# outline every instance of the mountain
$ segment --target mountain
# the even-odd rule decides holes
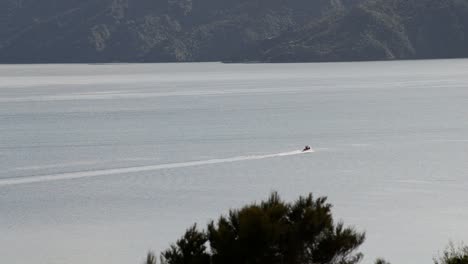
[[[343,12],[334,14],[318,22],[311,23],[294,32],[260,44],[254,53],[254,58],[242,58],[246,60],[253,59],[261,61],[278,62],[293,61],[330,61],[416,59],[468,57],[468,0],[372,0],[362,2]]]
[[[465,36],[468,31],[468,0],[138,0],[0,0],[0,63],[85,62],[161,62],[184,61],[253,61],[276,62],[367,60],[460,57],[468,57],[468,44]]]

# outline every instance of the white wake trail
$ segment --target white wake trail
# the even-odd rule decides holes
[[[51,181],[66,180],[111,175],[140,172],[161,170],[166,169],[180,168],[216,164],[252,160],[257,160],[278,157],[290,156],[311,153],[315,152],[312,150],[307,151],[295,151],[272,154],[262,155],[241,156],[229,158],[215,159],[200,161],[195,161],[187,162],[152,165],[133,167],[87,171],[65,173],[46,175],[22,177],[18,178],[12,178],[0,179],[0,186],[24,184],[43,182]]]

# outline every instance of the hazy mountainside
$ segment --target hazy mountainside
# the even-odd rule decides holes
[[[468,32],[468,0],[236,0],[73,0],[0,0],[0,62],[83,62],[166,61],[324,61],[413,58],[468,57],[468,44],[464,34]]]
[[[372,1],[368,0],[361,3],[340,14],[336,14],[316,23],[312,23],[292,33],[261,44],[255,53],[256,60],[269,61],[327,61],[360,60],[404,59],[468,57],[468,0],[380,0]]]
[[[90,0],[86,1],[68,0],[0,0],[4,7],[2,17],[6,17],[1,25],[0,58],[3,61],[37,62],[44,61],[176,61],[222,60],[264,39],[276,37],[342,5],[340,0],[209,0]]]

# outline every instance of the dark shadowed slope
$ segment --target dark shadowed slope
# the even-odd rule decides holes
[[[408,59],[468,57],[468,1],[462,0],[379,0],[377,1],[366,1],[343,12],[333,14],[318,22],[314,22],[295,32],[261,44],[255,53],[255,60],[278,62],[291,61],[328,61]]]
[[[22,1],[0,0],[2,7],[4,20],[0,26],[0,59],[4,62],[77,62],[148,61],[214,61],[223,60],[260,41],[276,37],[289,30],[300,26],[320,16],[340,1],[318,0],[314,1],[300,0],[285,1],[281,0],[245,0],[241,1],[213,0],[142,0],[138,1],[120,0],[99,0],[87,1],[65,0],[26,0]]]
[[[468,44],[465,36],[468,31],[468,0],[264,0],[135,0],[0,0],[0,62],[156,62],[179,61],[264,61],[273,62],[296,61],[329,61],[426,58],[466,57],[468,53]]]

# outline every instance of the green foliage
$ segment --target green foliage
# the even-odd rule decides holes
[[[386,259],[379,258],[375,261],[375,264],[389,264],[391,263],[385,260]]]
[[[434,259],[434,263],[437,264],[468,264],[468,247],[466,246],[461,245],[457,247],[452,243],[450,243],[448,247],[438,259]]]
[[[161,253],[161,264],[198,264],[209,263],[209,255],[206,251],[206,247],[205,245],[207,241],[206,235],[202,232],[198,231],[196,225],[194,225],[187,230],[182,238],[177,241],[175,245],[171,245],[171,247],[165,251]]]
[[[168,264],[241,264],[245,263],[272,264],[305,264],[309,263],[320,264],[354,264],[361,260],[362,254],[354,252],[365,240],[365,235],[345,226],[341,223],[335,224],[331,213],[331,205],[322,197],[315,200],[311,194],[292,203],[283,202],[277,193],[273,193],[267,200],[257,204],[252,204],[237,210],[231,210],[227,216],[222,216],[215,222],[211,222],[208,226],[206,232],[198,231],[195,226],[187,230],[183,237],[162,254],[162,262]],[[206,245],[208,241],[209,251]]]
[[[143,263],[148,264],[157,264],[156,256],[151,252],[150,251],[147,255],[147,258],[145,262]]]

